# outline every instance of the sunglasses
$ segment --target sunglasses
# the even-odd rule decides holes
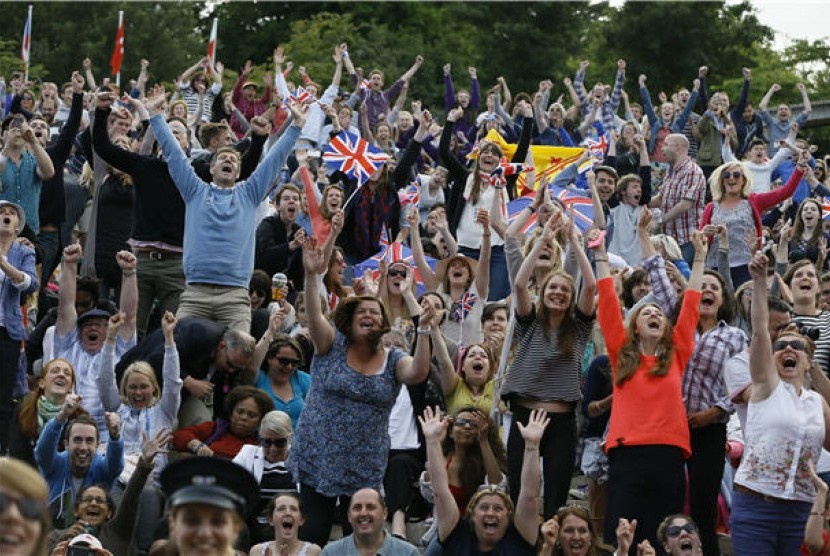
[[[293,359],[288,357],[278,356],[276,358],[279,363],[284,366],[290,366],[296,368],[300,363],[300,359]]]
[[[262,438],[259,441],[260,445],[266,450],[272,447],[283,448],[287,446],[288,440],[287,438],[272,439]]]
[[[5,513],[9,508],[12,503],[16,504],[21,515],[25,518],[31,520],[39,520],[45,510],[45,505],[37,499],[26,497],[16,497],[7,493],[0,493],[0,514]]]
[[[388,275],[391,277],[400,277],[405,278],[407,275],[407,270],[405,269],[397,269],[393,268],[388,270]]]
[[[785,349],[789,347],[797,351],[805,351],[807,347],[806,343],[802,340],[796,339],[791,340],[777,340],[773,345],[773,351],[776,352]]]
[[[98,496],[93,496],[84,496],[79,500],[83,503],[93,503],[93,502],[101,504],[106,504],[108,500],[104,497]]]
[[[668,538],[673,538],[678,536],[684,531],[690,534],[697,532],[697,528],[695,524],[691,522],[687,522],[687,523],[681,526],[675,525],[669,526],[666,530],[666,534]]]
[[[723,179],[727,179],[731,177],[731,178],[736,179],[743,177],[743,173],[740,171],[735,171],[727,172],[723,172],[722,177],[723,175]]]
[[[467,418],[463,418],[459,417],[454,420],[453,424],[457,427],[464,428],[462,427],[468,426],[471,428],[478,428],[478,424],[475,420]]]

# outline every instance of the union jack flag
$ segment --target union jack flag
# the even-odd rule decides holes
[[[472,310],[475,304],[480,299],[477,295],[467,290],[458,303],[453,304],[452,313],[453,311],[453,320],[458,321],[464,320]]]
[[[371,88],[371,84],[370,80],[366,79],[362,79],[360,86],[361,91],[367,91]]]
[[[592,158],[598,160],[601,164],[604,160],[608,146],[608,142],[605,134],[600,136],[599,140],[589,138],[584,141],[583,145],[588,148]]]
[[[312,93],[300,85],[296,90],[289,92],[289,96],[284,103],[287,107],[288,102],[291,100],[295,101],[299,105],[301,105],[313,103],[316,99]]]
[[[501,186],[506,185],[508,177],[520,173],[533,171],[533,166],[527,166],[521,163],[514,163],[508,162],[506,158],[502,157],[497,168],[490,173],[490,182],[492,186]]]
[[[22,41],[20,58],[23,63],[28,64],[30,60],[31,34],[32,18],[32,8],[30,5],[27,19],[25,23]]]
[[[822,197],[822,219],[825,221],[830,220],[830,197]]]
[[[507,204],[508,219],[511,224],[525,208],[533,202],[533,195],[530,195],[517,198]],[[537,215],[534,211],[530,216],[521,230],[525,235],[531,232],[536,228],[537,222]]]
[[[566,209],[570,208],[577,227],[583,233],[594,224],[594,213],[592,200],[586,196],[569,189],[565,189],[555,186],[551,186],[551,196],[560,200]]]
[[[416,179],[399,192],[399,200],[402,208],[410,204],[416,205],[419,203],[420,195],[420,190],[423,184],[420,174]]]
[[[358,181],[358,186],[362,185],[388,160],[389,156],[363,139],[344,131],[335,136],[324,149],[323,158],[329,168],[333,171],[340,171]]]
[[[381,233],[379,242],[380,248],[378,253],[355,266],[355,276],[360,276],[367,270],[371,270],[374,279],[378,279],[379,275],[379,262],[384,261],[390,264],[394,262],[405,262],[411,269],[415,266],[414,258],[410,249],[399,242],[389,242],[385,228]],[[419,271],[415,267],[414,274],[417,294],[420,295],[426,292],[426,287],[421,276]],[[426,256],[426,261],[430,268],[434,271],[438,260]]]

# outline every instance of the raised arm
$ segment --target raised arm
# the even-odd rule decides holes
[[[489,291],[490,270],[491,248],[491,233],[489,221],[489,215],[487,211],[480,209],[477,218],[477,222],[482,226],[482,237],[475,281],[477,291],[481,299],[487,299]]]
[[[97,84],[95,80],[94,75],[92,71],[92,65],[91,60],[87,57],[82,61],[82,65],[85,75],[86,80],[91,90],[93,91],[97,89]]]
[[[315,349],[315,353],[322,355],[328,353],[332,346],[335,336],[334,328],[326,319],[322,311],[318,281],[318,270],[323,261],[321,248],[316,247],[312,239],[306,238],[303,243],[302,249],[305,278],[304,284],[306,311],[308,318],[310,336]]]
[[[460,519],[458,506],[450,490],[445,459],[441,445],[446,436],[449,423],[448,417],[442,417],[439,408],[434,408],[427,407],[424,411],[423,416],[418,418],[425,438],[427,459],[426,464],[426,469],[431,481],[434,499],[434,516],[438,526],[438,536],[439,542],[445,541],[455,528]],[[536,458],[538,463],[538,452]]]
[[[549,218],[544,227],[541,235],[536,241],[521,265],[515,279],[516,311],[519,317],[530,315],[533,310],[533,304],[530,293],[529,286],[537,261],[542,250],[546,248],[549,243],[553,241],[557,232],[563,225],[561,213],[558,212]]]
[[[804,83],[798,83],[797,86],[801,94],[804,108],[802,113],[809,115],[812,111],[811,103],[807,91],[806,87]]]
[[[58,293],[58,305],[56,327],[55,336],[64,336],[75,328],[78,314],[75,307],[77,274],[78,264],[82,257],[82,250],[80,244],[69,244],[63,251],[63,257],[61,265],[61,286]]]
[[[585,315],[592,315],[595,307],[594,301],[597,288],[596,278],[594,275],[593,270],[584,250],[582,236],[575,224],[572,212],[568,224],[568,232],[569,244],[571,251],[575,254],[579,268],[581,277],[581,288],[577,302],[577,307],[579,311]]]
[[[126,342],[133,340],[136,333],[136,318],[138,299],[138,289],[136,272],[137,264],[137,259],[134,254],[129,251],[123,250],[116,253],[116,261],[122,273],[122,278],[120,298],[120,309],[124,315],[124,319],[119,331],[119,336]]]
[[[753,282],[753,287],[751,311],[752,337],[749,349],[750,371],[753,386],[751,396],[751,401],[759,402],[768,398],[777,386],[779,379],[775,363],[772,357],[772,344],[768,329],[769,313],[768,306],[767,259],[761,250],[757,250],[750,261],[749,269]]]
[[[120,396],[115,373],[115,352],[118,329],[123,322],[124,316],[120,311],[109,318],[104,346],[99,357],[95,358],[94,362],[96,381],[102,405],[105,411],[113,412],[118,410],[122,402]]]
[[[410,357],[403,357],[398,361],[395,374],[398,382],[408,385],[415,385],[423,383],[429,375],[431,356],[431,344],[430,337],[432,333],[431,322],[435,312],[431,304],[425,304],[421,309],[414,350],[414,355]],[[410,289],[414,277],[410,271],[403,284],[406,289]]]
[[[432,291],[437,289],[438,285],[435,274],[429,266],[426,260],[421,241],[420,230],[419,226],[420,220],[420,216],[417,205],[410,206],[406,215],[410,231],[410,246],[415,263],[427,290]]]
[[[424,62],[424,58],[419,54],[416,58],[414,63],[399,79],[403,81],[407,81],[411,79],[419,69]]]
[[[49,180],[54,176],[55,170],[51,159],[35,135],[28,123],[24,122],[20,128],[20,135],[27,144],[30,150],[34,156],[36,161],[36,174],[43,180]]]
[[[544,432],[550,421],[545,410],[533,410],[526,426],[518,422],[518,428],[525,442],[521,475],[521,486],[516,505],[514,521],[514,526],[527,543],[535,546],[538,538],[539,526],[539,496],[541,471],[540,467],[539,446]]]
[[[770,87],[766,94],[764,95],[759,103],[758,108],[761,112],[766,112],[770,101],[773,95],[781,89],[780,85],[774,82]]]

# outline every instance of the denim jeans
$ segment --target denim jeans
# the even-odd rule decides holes
[[[733,549],[736,556],[797,556],[801,554],[800,547],[804,537],[805,525],[810,513],[812,504],[808,502],[784,502],[770,501],[738,491],[733,491],[730,525]]]

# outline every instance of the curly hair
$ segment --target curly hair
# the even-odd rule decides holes
[[[482,185],[484,181],[479,174],[479,160],[477,157],[470,173],[470,179],[472,179],[469,202],[473,205],[477,204],[482,193]],[[504,156],[503,152],[497,144],[491,142],[481,143],[481,146],[478,152],[492,151],[500,158]]]
[[[338,305],[332,315],[332,320],[336,328],[340,332],[350,341],[352,337],[352,322],[354,314],[361,302],[370,301],[378,304],[382,317],[382,323],[380,329],[374,332],[370,338],[370,343],[373,349],[377,350],[380,348],[383,335],[391,329],[390,322],[387,311],[383,304],[378,298],[371,296],[353,296],[346,299]]]
[[[630,316],[627,327],[626,340],[620,351],[617,364],[617,376],[614,384],[620,386],[633,376],[640,365],[641,357],[639,346],[639,336],[636,329],[638,316],[646,307],[658,307],[654,304],[644,304],[636,310],[634,314]],[[673,328],[668,318],[664,315],[666,319],[665,331],[658,343],[657,365],[648,373],[654,376],[665,376],[668,372],[673,355]]]
[[[228,415],[232,414],[235,406],[242,401],[251,398],[256,404],[260,412],[260,421],[266,414],[274,409],[274,403],[270,396],[262,390],[253,386],[244,385],[235,387],[229,392],[225,400],[225,410]]]
[[[486,471],[479,445],[476,443],[475,448],[464,452],[457,452],[451,433],[454,425],[454,418],[450,423],[444,443],[443,450],[445,455],[453,455],[461,458],[459,473],[461,480],[461,486],[465,492],[472,494],[483,484],[486,477]],[[485,419],[488,424],[487,434],[489,443],[501,471],[506,475],[507,469],[507,463],[505,447],[499,436],[497,425],[480,409],[474,406],[466,406],[456,411],[455,416],[465,413],[472,413]]]

